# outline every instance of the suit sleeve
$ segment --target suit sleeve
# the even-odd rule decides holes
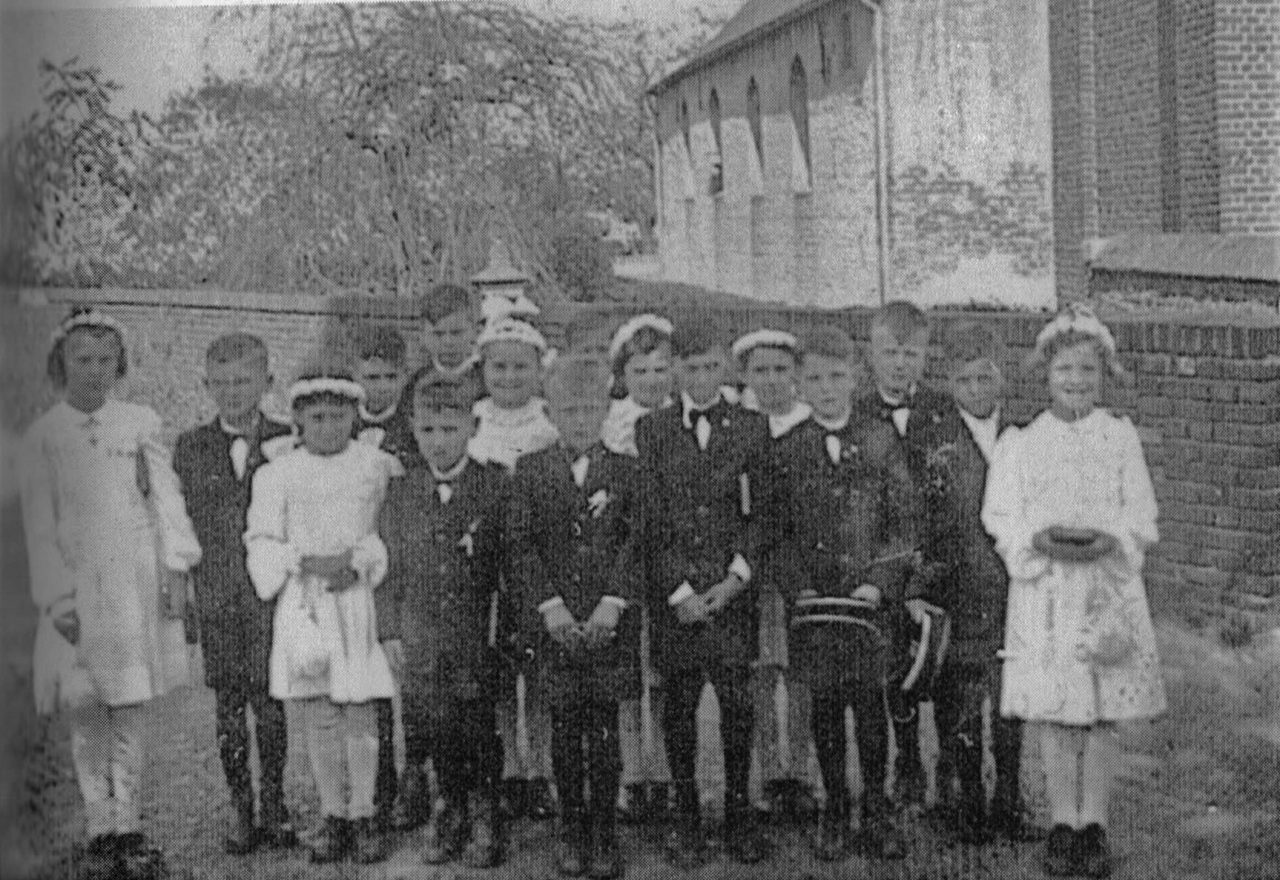
[[[402,479],[395,479],[390,484],[386,501],[380,511],[378,533],[383,538],[387,553],[387,574],[379,589],[373,591],[379,640],[396,640],[402,637],[400,624],[401,609],[408,572],[406,568],[407,554],[406,537],[401,525],[407,515],[401,500],[402,492],[407,488]]]
[[[660,476],[660,450],[653,434],[655,422],[651,416],[645,416],[636,422],[636,442],[638,454],[637,495],[639,511],[639,529],[634,537],[636,558],[649,561],[645,598],[651,608],[661,607],[679,584],[673,581],[673,572],[683,569],[671,556],[672,542],[668,540],[670,521],[667,511],[668,504]]]
[[[920,582],[914,576],[914,566],[909,555],[917,546],[918,503],[919,497],[903,445],[890,435],[891,429],[879,422],[869,439],[868,447],[879,463],[880,482],[879,525],[873,560],[886,560],[870,567],[866,581],[880,588],[884,601],[895,602],[917,597],[921,589]]]
[[[643,559],[638,553],[639,547],[633,537],[638,527],[637,492],[638,469],[631,461],[620,459],[616,463],[611,491],[613,498],[607,510],[610,521],[609,526],[614,557],[602,593],[620,599],[629,606],[643,599]]]
[[[808,587],[808,572],[803,563],[803,549],[794,511],[796,484],[800,473],[799,442],[795,434],[786,437],[772,447],[771,454],[770,539],[765,563],[768,573],[776,588],[792,600]]]
[[[547,526],[556,516],[547,503],[551,494],[546,491],[546,475],[540,457],[525,459],[518,463],[514,476],[510,479],[511,497],[508,522],[510,530],[505,541],[508,556],[509,586],[524,640],[530,644],[541,629],[541,616],[546,604],[556,599],[563,601],[551,577],[545,557],[548,541]]]
[[[774,460],[771,454],[773,444],[767,420],[762,417],[749,420],[745,440],[748,447],[744,471],[748,489],[744,503],[745,527],[741,530],[735,551],[746,561],[752,573],[749,583],[757,581],[755,575],[761,567],[775,539],[772,521],[776,499]]]

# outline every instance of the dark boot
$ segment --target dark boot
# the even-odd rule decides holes
[[[618,820],[626,824],[639,824],[645,821],[648,808],[648,786],[644,783],[633,783],[625,786],[624,804],[617,809]]]
[[[1071,828],[1064,824],[1057,824],[1051,830],[1046,842],[1043,863],[1043,868],[1045,873],[1052,876],[1071,876],[1074,872],[1074,866],[1075,834]]]
[[[255,828],[252,793],[250,793],[246,803],[244,798],[233,797],[233,804],[235,815],[231,827],[224,839],[224,851],[231,855],[246,855],[254,850],[258,842],[258,835]]]
[[[836,795],[831,797],[819,820],[814,850],[815,857],[822,861],[830,862],[843,861],[850,853],[850,830],[849,826],[851,814],[849,797],[846,792],[843,797]]]
[[[497,809],[496,799],[491,794],[473,794],[469,804],[470,826],[470,837],[462,859],[467,866],[478,869],[492,868],[502,864],[503,858],[502,824]]]
[[[109,833],[95,836],[84,845],[76,848],[72,853],[71,862],[72,869],[71,876],[76,880],[106,880],[124,875],[124,866],[116,845],[116,835]]]
[[[259,840],[269,846],[277,848],[289,848],[297,845],[297,834],[292,824],[280,793],[271,794],[264,788],[258,835]]]
[[[726,835],[729,855],[735,861],[741,864],[757,864],[768,855],[768,847],[763,830],[755,820],[754,810],[749,805],[734,809],[726,820]]]
[[[466,812],[464,802],[456,797],[447,797],[441,807],[433,813],[425,828],[422,852],[422,859],[426,864],[441,865],[457,859],[461,854],[465,845],[466,825]]]
[[[883,860],[897,860],[905,858],[906,852],[905,839],[888,804],[881,799],[876,799],[863,809],[862,830],[865,855],[871,858]]]
[[[1074,872],[1092,878],[1108,878],[1111,873],[1111,858],[1105,830],[1098,823],[1091,823],[1075,834],[1072,858]]]
[[[163,853],[159,848],[154,846],[141,833],[135,832],[117,836],[116,843],[121,872],[118,876],[126,877],[130,880],[165,880],[168,874]]]
[[[701,866],[703,841],[700,817],[698,813],[680,809],[672,818],[671,827],[667,834],[665,842],[665,852],[668,862],[679,870],[696,870]]]
[[[519,819],[525,815],[528,798],[527,793],[527,780],[512,777],[502,780],[500,787],[501,791],[499,803],[499,810],[502,816],[508,820]]]
[[[535,778],[527,782],[524,814],[529,818],[535,821],[544,821],[554,816],[555,808],[550,784],[548,780],[543,778]]]
[[[389,847],[387,837],[376,818],[364,818],[354,821],[351,851],[355,861],[362,864],[372,864],[384,861],[389,856]]]
[[[346,855],[350,846],[350,825],[346,819],[332,816],[326,816],[319,831],[309,843],[310,861],[314,863],[331,863],[341,861]]]
[[[555,853],[557,868],[563,876],[578,877],[586,872],[588,861],[588,848],[589,842],[582,815],[576,811],[567,813],[562,818]]]
[[[587,873],[591,880],[614,880],[622,875],[622,862],[617,841],[615,824],[613,818],[602,810],[592,821],[590,829],[590,859]]]
[[[673,795],[672,786],[666,783],[652,782],[646,784],[645,807],[646,811],[641,821],[653,823],[664,822],[671,816]]]
[[[431,812],[430,793],[428,781],[425,771],[421,766],[408,766],[398,784],[397,798],[393,812],[393,824],[396,829],[404,831],[416,829],[424,824]]]

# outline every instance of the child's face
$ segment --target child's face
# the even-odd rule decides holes
[[[263,396],[270,386],[270,377],[265,360],[259,356],[251,356],[228,362],[211,362],[207,364],[205,384],[217,407],[221,418],[231,424],[238,424],[254,416]]]
[[[495,405],[503,409],[516,409],[526,404],[536,393],[539,380],[539,353],[536,347],[522,342],[508,341],[498,341],[485,346],[483,354],[483,375],[485,386]]]
[[[402,389],[403,379],[403,366],[384,359],[376,358],[361,359],[356,366],[356,381],[364,388],[366,396],[366,408],[373,413],[381,413],[396,402]]]
[[[1048,380],[1053,411],[1064,419],[1073,420],[1088,414],[1096,405],[1100,397],[1103,365],[1096,345],[1091,341],[1085,340],[1059,350],[1050,361],[1048,369]]]
[[[420,455],[437,471],[447,471],[460,461],[466,452],[467,444],[475,432],[476,420],[471,413],[461,409],[434,409],[424,406],[416,405],[411,425]]]
[[[648,409],[653,409],[662,405],[671,394],[673,380],[672,379],[670,345],[662,344],[649,353],[632,355],[626,362],[623,368],[623,377],[627,392],[636,403]]]
[[[870,335],[870,365],[876,384],[880,391],[894,398],[905,397],[924,375],[928,343],[928,328],[921,328],[909,334],[906,339],[898,339],[888,326],[877,325],[872,328]]]
[[[953,398],[958,406],[972,415],[984,419],[990,416],[998,404],[1003,388],[1002,375],[994,363],[988,358],[980,358],[955,365],[950,378],[950,388]]]
[[[796,357],[785,349],[774,347],[757,347],[748,353],[743,374],[746,385],[754,391],[762,411],[771,414],[782,415],[788,413],[793,408],[796,397]]]
[[[559,431],[563,440],[574,453],[583,453],[600,439],[601,429],[610,407],[606,398],[578,398],[565,393],[552,393],[548,399],[550,419]]]
[[[117,372],[121,353],[119,340],[114,332],[77,329],[70,332],[64,342],[63,354],[65,371],[67,398],[77,407],[87,411],[95,410],[102,405],[108,393],[119,377]]]
[[[851,361],[818,354],[807,354],[800,365],[800,387],[801,395],[813,409],[815,416],[827,422],[835,423],[843,420],[849,415],[852,405],[852,396],[858,384],[859,371]]]
[[[321,400],[303,406],[296,416],[303,446],[315,455],[332,455],[342,452],[350,442],[357,418],[357,408],[355,403]]]
[[[677,359],[677,377],[681,388],[698,406],[712,403],[719,393],[720,386],[724,383],[727,369],[727,357],[722,347],[717,346],[705,352],[693,354]]]
[[[478,327],[467,310],[459,310],[443,317],[434,325],[427,324],[425,328],[428,349],[431,355],[444,366],[452,368],[458,366],[473,354],[475,342],[478,335]]]

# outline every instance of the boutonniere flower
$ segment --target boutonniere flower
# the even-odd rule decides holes
[[[954,442],[948,442],[931,449],[928,453],[926,460],[926,468],[931,476],[930,483],[933,489],[940,491],[944,488],[950,474],[951,466],[958,448]]]
[[[588,504],[592,518],[599,518],[603,511],[609,500],[608,492],[604,489],[600,489],[588,498]]]
[[[473,520],[457,544],[463,551],[468,558],[474,557],[474,536],[480,524],[480,519]]]

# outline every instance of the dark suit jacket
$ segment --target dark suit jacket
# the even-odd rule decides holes
[[[639,570],[630,556],[632,524],[638,521],[633,486],[637,472],[636,459],[608,451],[598,443],[590,452],[585,486],[579,489],[571,471],[571,453],[560,444],[521,457],[516,467],[512,494],[511,565],[512,587],[518,594],[524,628],[523,644],[531,648],[548,674],[546,682],[550,697],[576,692],[568,678],[590,678],[607,694],[633,688],[638,668],[640,613],[633,601],[641,590]],[[575,620],[584,624],[606,594],[629,602],[612,643],[605,649],[571,655],[549,638],[538,605],[559,596]]]
[[[693,430],[684,427],[680,403],[648,413],[636,423],[636,436],[641,476],[642,544],[652,561],[647,592],[655,667],[660,671],[680,670],[716,662],[742,666],[752,663],[757,649],[755,586],[765,546],[772,536],[768,518],[772,491],[769,455],[771,440],[767,417],[721,400],[712,413],[708,450],[700,451]],[[700,593],[725,577],[736,553],[742,555],[754,572],[748,588],[709,622],[692,626],[680,625],[667,599],[684,580]],[[744,484],[747,488],[749,504],[744,505]]]
[[[380,640],[400,639],[403,645],[405,665],[401,691],[406,704],[425,707],[445,698],[474,699],[492,696],[498,669],[496,651],[490,643],[490,602],[504,564],[504,534],[509,477],[500,466],[470,461],[453,483],[450,501],[442,504],[431,469],[417,466],[391,482],[380,518],[379,533],[389,551],[388,577],[374,593]],[[504,628],[510,616],[501,614]]]
[[[357,427],[357,435],[363,435],[366,431],[379,430],[383,433],[377,446],[407,464],[411,457],[417,457],[416,445],[404,408],[397,408],[397,411],[384,421],[374,422],[361,418]]]
[[[1002,644],[1008,591],[1007,571],[995,550],[994,541],[982,525],[981,516],[988,467],[987,462],[954,403],[944,418],[930,433],[924,449],[926,457],[924,489],[927,503],[925,562],[930,575],[925,597],[952,613],[952,656],[964,660],[991,660]],[[1002,416],[998,429],[1001,433],[1010,425]]]
[[[254,471],[266,461],[262,443],[290,433],[291,427],[263,416],[249,439],[249,448],[244,478],[236,478],[230,454],[232,439],[215,420],[182,433],[175,443],[174,465],[202,553],[202,561],[192,570],[207,685],[216,689],[238,686],[267,687],[274,602],[263,602],[257,595],[246,570],[246,550],[243,539]]]

